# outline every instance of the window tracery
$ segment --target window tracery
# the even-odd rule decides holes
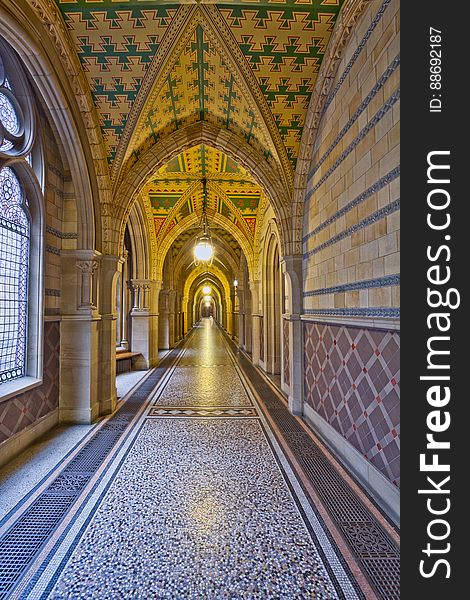
[[[7,166],[0,170],[0,383],[13,379],[24,376],[25,372],[27,320],[27,294],[29,263],[29,220],[23,207],[24,199],[20,184],[13,170]]]
[[[31,253],[31,237],[32,223],[23,181],[28,169],[31,174],[34,134],[34,110],[29,84],[18,59],[9,46],[0,37],[0,385],[27,376],[31,370],[31,360],[27,359],[31,349],[28,343],[29,298]]]

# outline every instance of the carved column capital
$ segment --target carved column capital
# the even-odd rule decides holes
[[[99,265],[98,259],[88,259],[82,260],[80,259],[75,262],[76,266],[80,272],[81,281],[80,284],[80,294],[78,306],[78,310],[95,310],[96,308],[93,297],[93,276]]]
[[[83,273],[92,275],[97,268],[98,268],[99,264],[97,260],[77,260],[76,263],[77,268]]]

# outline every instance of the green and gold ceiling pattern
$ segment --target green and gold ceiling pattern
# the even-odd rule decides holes
[[[75,43],[81,63],[90,85],[108,152],[108,160],[112,162],[129,113],[136,98],[147,70],[153,60],[168,26],[176,12],[178,5],[164,6],[154,1],[151,8],[148,2],[121,2],[117,4],[110,0],[91,2],[84,0],[77,1],[57,0],[58,5]]]
[[[203,121],[226,128],[238,134],[249,142],[269,161],[270,157],[268,138],[261,130],[247,99],[235,82],[230,67],[216,50],[201,25],[197,25],[181,54],[176,61],[153,102],[149,102],[142,124],[134,141],[130,164],[155,143],[180,127]]]
[[[147,148],[177,129],[201,120],[216,124],[240,135],[268,161],[272,160],[272,141],[267,131],[273,126],[278,132],[291,167],[295,169],[306,112],[323,56],[343,0],[209,0],[176,2],[139,0],[119,1],[56,0],[74,41],[96,105],[111,167],[121,161],[111,173],[117,178],[117,171],[129,168]],[[251,70],[264,101],[264,108],[253,104],[253,97],[236,80],[231,56],[218,50],[208,24],[202,19],[180,24],[177,17],[192,4],[208,5],[222,19],[231,40],[240,49],[242,58],[237,65],[241,73]],[[172,54],[168,68],[158,70],[143,99],[138,96],[151,64],[159,60],[159,50],[176,23],[179,32],[174,45],[186,35],[185,42],[176,55]],[[143,107],[129,137],[123,135],[127,122],[133,118],[132,108],[137,98],[141,99]]]
[[[159,169],[145,187],[143,192],[150,200],[157,239],[161,239],[170,233],[172,229],[186,217],[195,213],[198,217],[202,214],[203,196],[202,177],[207,180],[207,195],[206,206],[210,227],[215,214],[221,215],[227,221],[234,225],[247,239],[252,246],[255,234],[257,213],[262,197],[262,191],[245,169],[236,164],[232,159],[219,150],[201,144],[181,153]]]

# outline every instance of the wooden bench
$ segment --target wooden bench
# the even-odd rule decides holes
[[[123,373],[132,370],[133,364],[138,356],[143,356],[138,352],[118,352],[116,355],[116,373]]]

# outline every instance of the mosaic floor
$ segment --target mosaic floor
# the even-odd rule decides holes
[[[365,599],[357,583],[302,488],[253,395],[247,391],[221,332],[206,319],[192,333],[182,352],[175,352],[129,396],[122,409],[92,437],[86,438],[64,460],[59,469],[50,473],[0,524],[0,581],[8,582],[0,590],[0,598],[111,599],[121,598],[222,599]],[[15,551],[14,536],[26,528],[33,548],[28,562],[24,557],[29,548]],[[36,543],[50,512],[55,525]],[[96,435],[102,435],[103,458],[92,448]]]

